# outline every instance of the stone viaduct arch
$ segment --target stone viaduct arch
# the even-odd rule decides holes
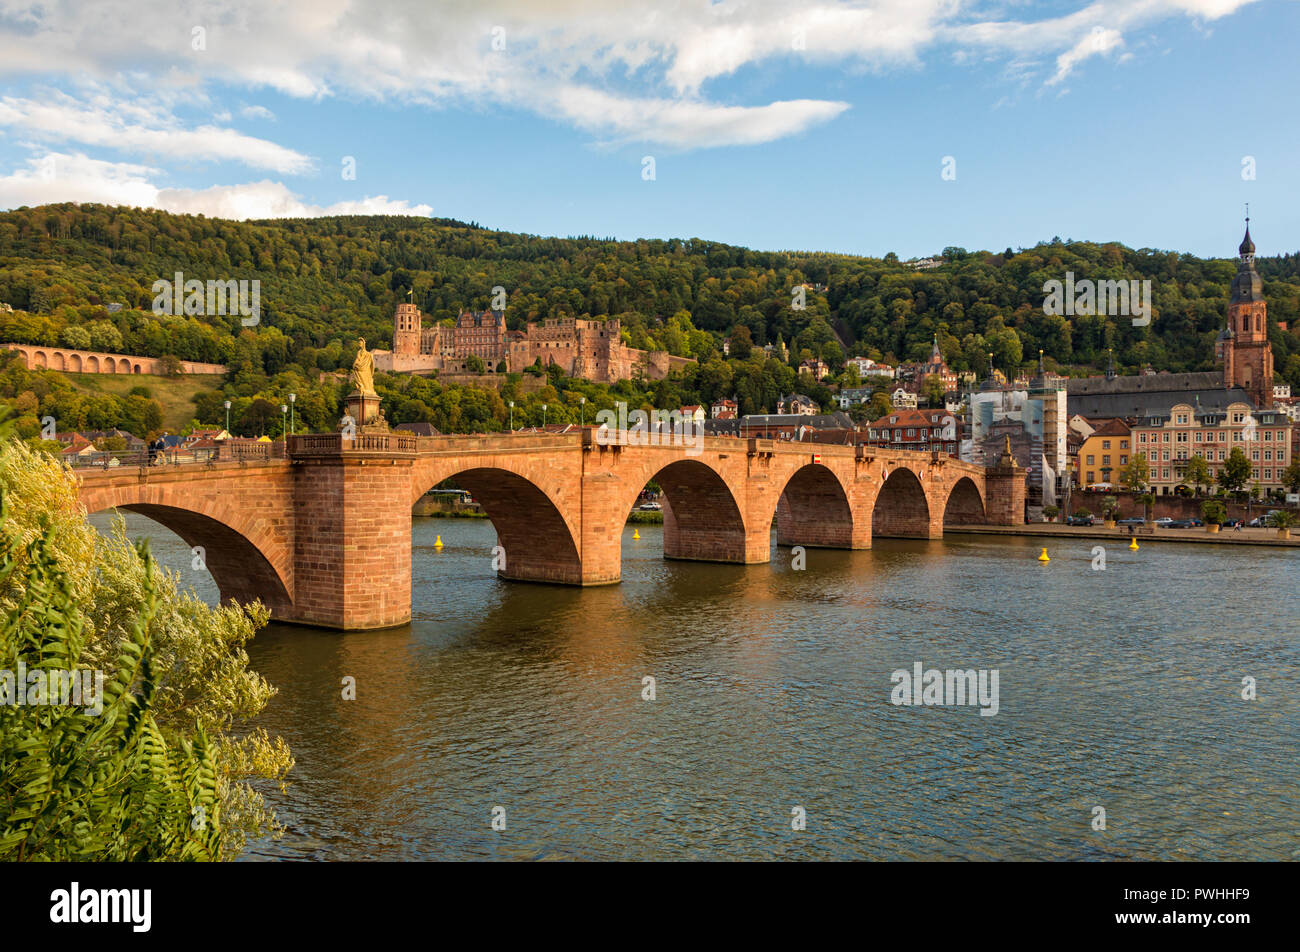
[[[467,460],[463,457],[435,457],[418,460],[413,468],[409,505],[414,505],[423,494],[447,479],[453,479],[482,505],[497,532],[500,546],[505,550],[505,566],[497,575],[509,579],[583,585],[583,562],[579,554],[581,513],[565,491],[565,484],[576,477],[577,451],[569,453],[574,459],[538,459],[525,453],[501,453]]]
[[[104,484],[83,489],[79,497],[88,514],[114,508],[137,512],[168,528],[191,546],[203,546],[205,567],[217,584],[223,601],[232,600],[244,603],[259,599],[278,617],[292,617],[294,585],[293,543],[284,520],[272,511],[288,501],[286,493],[273,493],[268,500],[266,480],[260,481],[256,491],[265,500],[261,506],[251,499],[236,499],[229,489],[210,479],[206,488],[198,478],[191,483],[165,479],[151,482],[107,480]]]

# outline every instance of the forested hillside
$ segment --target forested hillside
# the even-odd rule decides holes
[[[1025,250],[992,252],[944,248],[942,266],[924,271],[891,255],[878,259],[814,252],[756,251],[699,239],[612,240],[547,238],[493,231],[455,221],[404,217],[353,217],[237,222],[129,208],[65,204],[0,212],[0,300],[16,310],[0,313],[0,339],[227,363],[232,372],[223,396],[279,402],[277,376],[291,372],[310,391],[319,373],[348,367],[359,335],[376,348],[390,345],[392,310],[410,292],[429,320],[450,320],[461,308],[486,309],[497,285],[507,290],[509,327],[547,316],[620,317],[628,343],[697,358],[701,364],[679,380],[645,389],[646,399],[699,401],[738,392],[745,410],[771,409],[766,397],[796,380],[790,366],[819,355],[838,372],[845,357],[860,353],[889,363],[923,358],[936,334],[953,370],[984,373],[988,351],[1004,371],[1030,363],[1042,347],[1051,365],[1073,374],[1097,372],[1111,346],[1122,369],[1195,370],[1213,367],[1213,338],[1222,325],[1235,258],[1207,260],[1171,252],[1055,239]],[[1096,280],[1151,279],[1155,314],[1150,327],[1134,328],[1126,317],[1044,315],[1043,284],[1067,273]],[[238,316],[169,316],[152,314],[153,282],[179,271],[189,280],[260,279],[261,313],[259,326],[242,328]],[[1300,320],[1300,253],[1258,259],[1271,317],[1294,329]],[[1300,388],[1300,336],[1270,327],[1279,374]],[[790,362],[766,369],[758,356],[748,362],[747,338],[755,344],[789,343]],[[325,421],[337,410],[331,388],[307,411]],[[1240,237],[1235,225],[1225,225],[1224,252],[1231,255]],[[792,307],[793,288],[806,284],[806,308]],[[720,358],[722,340],[736,340],[729,362]]]

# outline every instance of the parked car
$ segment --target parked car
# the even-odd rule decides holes
[[[1153,523],[1156,527],[1169,527],[1175,520],[1170,517],[1161,517],[1155,519]]]
[[[1226,519],[1222,524],[1222,528],[1236,528],[1244,525],[1243,520],[1239,518]]]
[[[1164,524],[1164,528],[1176,529],[1192,528],[1201,524],[1199,520],[1191,519],[1182,519],[1174,520],[1172,519]]]
[[[1067,525],[1076,526],[1090,526],[1094,525],[1094,517],[1090,515],[1072,515],[1066,520]]]
[[[1258,516],[1251,519],[1247,524],[1246,522],[1247,527],[1261,527],[1265,526],[1268,518],[1267,516]]]
[[[1117,520],[1117,525],[1145,525],[1145,517],[1130,517],[1121,520]]]
[[[662,504],[652,501],[644,503],[637,508],[641,511],[662,511]]]

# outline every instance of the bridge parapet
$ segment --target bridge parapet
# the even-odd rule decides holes
[[[319,457],[325,456],[332,457],[367,455],[389,457],[414,456],[419,447],[419,437],[401,434],[359,434],[350,438],[340,433],[325,434],[309,434],[291,437],[289,454],[292,458]]]

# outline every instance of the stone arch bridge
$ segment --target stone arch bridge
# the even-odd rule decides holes
[[[870,547],[873,536],[940,538],[945,524],[1021,524],[1026,472],[1012,461],[987,469],[940,454],[752,439],[701,438],[692,452],[679,445],[627,445],[590,427],[573,434],[454,436],[423,438],[394,434],[292,436],[285,459],[83,472],[79,496],[88,513],[116,507],[142,513],[172,530],[192,546],[201,546],[223,599],[262,600],[279,620],[350,630],[396,626],[411,619],[411,507],[427,490],[452,477],[485,507],[506,553],[504,579],[576,585],[610,584],[620,580],[622,535],[627,516],[646,483],[654,479],[664,490],[664,552],[665,558],[736,563],[769,562],[774,523],[778,544],[854,549]]]

